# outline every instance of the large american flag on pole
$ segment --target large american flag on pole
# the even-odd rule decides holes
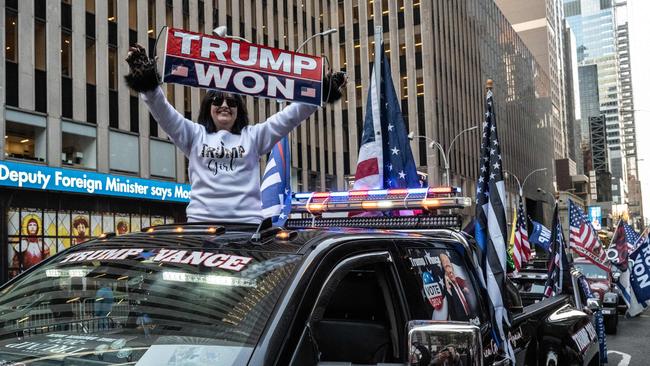
[[[561,222],[559,217],[558,205],[556,201],[554,211],[551,235],[551,252],[548,261],[548,275],[545,287],[544,294],[545,297],[551,297],[562,293],[565,285],[568,281],[568,277],[570,272],[568,260],[565,249],[565,244]]]
[[[476,223],[475,232],[476,240],[483,253],[482,267],[490,303],[490,312],[492,317],[493,333],[497,345],[514,363],[514,354],[511,346],[506,337],[510,323],[510,316],[504,302],[507,255],[506,239],[507,235],[507,223],[504,203],[506,202],[502,163],[493,102],[492,81],[488,80],[483,128],[479,179],[477,183]]]
[[[380,72],[381,77],[379,99],[376,92],[377,82],[372,71],[370,87],[368,93],[366,112],[354,184],[354,190],[392,188],[416,188],[420,187],[419,179],[407,135],[400,108],[400,104],[393,85],[390,67],[387,57],[383,53]]]
[[[610,268],[605,264],[607,259],[606,254],[599,240],[596,232],[589,221],[584,218],[586,217],[580,206],[576,204],[573,200],[569,199],[569,239],[570,247],[578,254],[608,272]]]
[[[517,213],[515,228],[514,242],[513,259],[516,270],[519,271],[523,266],[526,263],[530,260],[531,252],[530,244],[528,239],[527,224],[527,220],[524,212],[523,201],[522,197],[519,195]]]

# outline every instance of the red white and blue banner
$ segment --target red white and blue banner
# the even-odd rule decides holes
[[[420,188],[420,178],[417,172],[400,108],[400,104],[393,85],[390,65],[382,47],[381,65],[374,65],[371,74],[370,87],[368,91],[367,104],[362,136],[355,176],[354,189],[359,190],[395,188]],[[376,81],[374,67],[380,67],[379,73],[380,79]],[[381,91],[377,94],[377,83]]]
[[[175,83],[195,87],[221,90],[227,92],[315,105],[321,105],[323,63],[322,58],[246,42],[230,38],[222,38],[174,28],[169,28],[167,34],[163,81],[169,83]]]

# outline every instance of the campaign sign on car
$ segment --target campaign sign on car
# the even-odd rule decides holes
[[[424,289],[427,298],[430,303],[434,309],[439,310],[442,308],[443,303],[443,299],[444,299],[439,281],[439,279],[434,279],[433,275],[427,271],[422,273],[422,277]]]
[[[163,81],[197,87],[221,90],[227,92],[315,105],[321,105],[322,79],[323,65],[322,58],[246,42],[230,38],[222,38],[174,28],[169,28],[167,34]]]

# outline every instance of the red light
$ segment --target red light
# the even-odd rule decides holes
[[[389,189],[388,191],[388,195],[405,195],[409,193],[409,190],[407,189]]]

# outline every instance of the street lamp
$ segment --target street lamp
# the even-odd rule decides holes
[[[217,27],[213,29],[213,33],[218,36],[224,38],[228,38],[237,39],[245,42],[252,43],[246,39],[238,36],[230,35],[227,34],[227,27],[222,25]]]
[[[548,192],[543,189],[538,187],[537,190],[537,192],[544,194],[548,194],[552,199],[552,202],[555,203],[556,203],[556,197],[552,194]]]
[[[478,126],[474,126],[463,130],[456,135],[452,140],[446,152],[440,143],[426,136],[416,135],[411,131],[408,135],[408,139],[412,140],[415,138],[422,138],[430,141],[429,148],[437,147],[442,155],[445,168],[446,184],[448,186],[450,186],[450,176],[449,172],[450,168],[449,163],[449,154],[454,143],[459,136],[465,133],[473,130],[478,129]]]
[[[336,28],[332,28],[327,30],[313,35],[308,38],[303,42],[300,45],[296,50],[295,52],[299,52],[302,48],[304,46],[311,40],[316,37],[321,36],[326,36],[330,34],[338,32]]]
[[[508,171],[504,170],[504,171],[506,178],[510,175],[510,176],[514,177],[518,185],[519,189],[519,195],[523,197],[523,189],[525,186],[525,184],[529,177],[531,177],[534,173],[541,172],[546,172],[548,168],[540,168],[532,171],[527,175],[523,181],[523,183],[520,183],[520,181],[516,175]]]

